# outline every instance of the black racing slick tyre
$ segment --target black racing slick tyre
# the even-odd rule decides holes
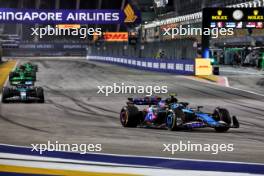
[[[43,88],[39,87],[37,87],[36,90],[36,95],[38,99],[37,102],[40,103],[44,103],[45,101],[44,96],[44,92]]]
[[[9,80],[10,80],[14,77],[14,73],[12,72],[10,72],[9,75]]]
[[[33,81],[35,82],[36,80],[36,72],[32,72],[31,75]]]
[[[231,118],[230,114],[228,110],[223,108],[217,108],[214,110],[213,117],[214,117],[216,121],[222,121],[226,123],[226,126],[222,127],[215,127],[215,130],[218,132],[225,132],[229,130],[231,123]]]
[[[179,121],[183,121],[181,119],[185,118],[184,117],[184,113],[181,111],[183,110],[177,109],[173,111],[171,111],[169,112],[166,120],[166,123],[168,130],[173,131],[175,131],[179,129]]]
[[[18,77],[20,75],[18,73],[14,72],[10,72],[9,75],[9,81],[15,77]]]
[[[38,65],[34,65],[34,69],[37,73],[38,71]]]
[[[126,106],[122,108],[120,114],[120,121],[123,127],[135,127],[133,128],[137,127],[140,121],[140,113],[137,107],[133,106]]]
[[[6,87],[3,87],[2,92],[2,100],[1,98],[2,103],[8,103],[7,97],[8,98],[9,98],[11,94],[11,92],[10,88]]]

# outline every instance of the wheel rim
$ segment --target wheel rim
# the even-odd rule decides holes
[[[168,128],[172,128],[173,120],[173,115],[171,112],[167,117],[167,124]]]

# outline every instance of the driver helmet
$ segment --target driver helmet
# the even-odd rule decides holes
[[[158,103],[158,107],[163,108],[167,107],[166,106],[166,102],[163,100],[162,100]]]

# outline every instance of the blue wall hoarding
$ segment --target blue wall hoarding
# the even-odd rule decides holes
[[[70,49],[68,50],[73,49],[81,49],[86,50],[87,46],[87,44],[60,44],[56,43],[58,44],[42,43],[20,43],[19,45],[18,43],[18,48],[23,49],[39,49],[37,50],[46,49]]]
[[[137,69],[147,70],[152,71],[164,72],[177,74],[184,75],[195,75],[195,61],[193,60],[164,60],[149,58],[121,58],[114,57],[96,56],[87,56],[87,59],[90,60],[95,61],[99,61],[107,63],[117,64],[122,66],[131,67]]]

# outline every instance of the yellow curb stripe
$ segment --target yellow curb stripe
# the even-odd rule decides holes
[[[1,64],[0,65],[0,87],[2,90],[2,86],[3,88],[5,82],[9,75],[9,74],[15,66],[16,65],[16,61],[14,60],[10,61],[8,61]]]
[[[24,174],[32,174],[51,175],[55,175],[74,176],[140,176],[138,175],[134,174],[130,174],[112,173],[94,172],[75,171],[71,170],[62,170],[52,169],[38,168],[30,167],[18,166],[0,165],[0,173],[3,172],[17,173]]]
[[[214,75],[209,75],[207,76],[196,76],[199,78],[203,79],[214,82],[218,82],[219,81],[219,77]]]

